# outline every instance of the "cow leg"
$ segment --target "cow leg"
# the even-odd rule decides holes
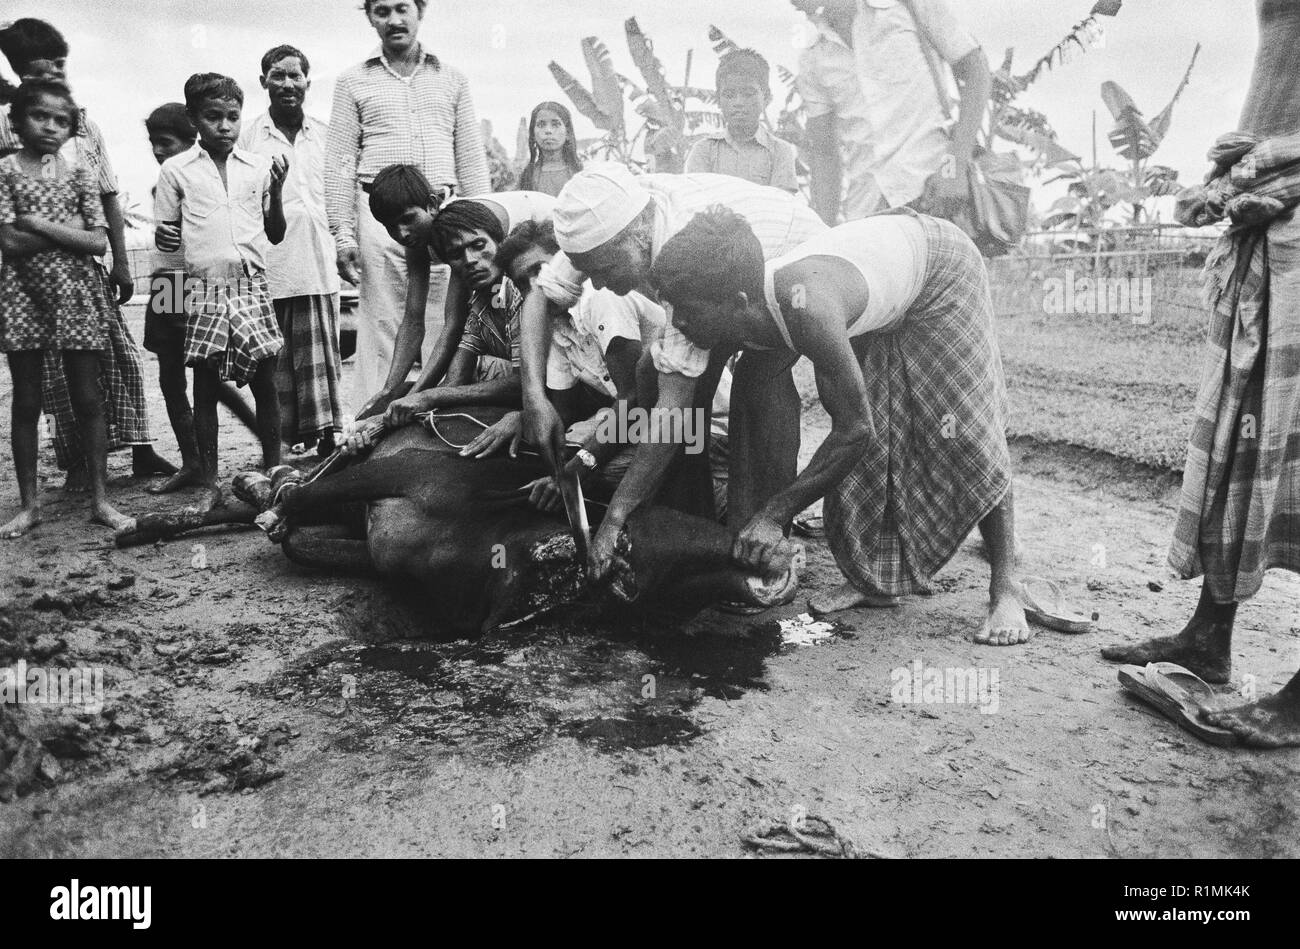
[[[350,528],[340,525],[294,528],[281,546],[289,560],[302,566],[344,573],[351,575],[376,576],[377,572],[369,552],[368,544],[364,539],[358,540]]]
[[[429,454],[419,451],[406,451],[392,456],[370,460],[335,474],[323,477],[309,484],[297,485],[286,488],[278,506],[285,515],[296,517],[310,510],[325,507],[333,507],[351,502],[362,502],[406,496],[422,483]]]

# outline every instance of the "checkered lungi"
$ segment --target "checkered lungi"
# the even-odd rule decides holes
[[[1216,603],[1238,602],[1256,594],[1269,567],[1300,571],[1300,221],[1289,214],[1268,225],[1225,234],[1207,264],[1207,302],[1212,306],[1207,344],[1186,461],[1180,506],[1168,563],[1185,579],[1204,574],[1204,584]]]
[[[284,342],[276,364],[276,385],[279,396],[282,437],[287,444],[313,441],[327,431],[342,433],[341,358],[339,348],[339,295],[335,293],[298,296],[274,300],[273,305]]]
[[[1003,500],[1012,482],[1006,434],[1006,394],[985,265],[971,240],[952,223],[921,215],[927,242],[927,264],[922,293],[897,326],[856,338],[874,433],[859,461],[842,482],[826,495],[824,513],[830,548],[841,571],[856,588],[874,595],[893,595],[925,591],[933,574],[949,561],[970,531]]]
[[[185,365],[204,366],[215,371],[221,379],[242,386],[251,380],[261,362],[279,353],[283,346],[283,339],[272,304],[265,274],[258,271],[253,276],[227,281],[210,280],[204,282],[203,291],[186,298]]]
[[[120,307],[116,304],[116,290],[109,281],[107,269],[97,264],[101,288],[107,299],[107,333],[110,347],[99,352],[100,384],[104,397],[109,452],[130,446],[151,444],[146,406],[143,363],[140,349],[131,335]],[[60,352],[51,350],[46,352],[42,370],[42,400],[44,412],[53,419],[56,460],[59,467],[65,470],[85,463],[84,451],[65,376]]]

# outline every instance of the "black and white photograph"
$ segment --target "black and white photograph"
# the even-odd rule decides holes
[[[1196,874],[1143,871],[1085,897],[1114,928],[1157,919],[1250,929],[1253,895],[1229,862],[1300,854],[1300,0],[1,0],[0,12],[0,650],[0,857],[44,862],[323,858],[835,860],[1196,861]],[[96,864],[23,908],[36,917],[150,928],[150,901]]]

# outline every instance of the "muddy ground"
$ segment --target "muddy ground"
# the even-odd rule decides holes
[[[1044,631],[1023,648],[978,647],[970,639],[986,600],[987,568],[973,542],[938,576],[935,595],[910,598],[896,611],[850,611],[829,637],[811,646],[783,645],[778,623],[805,610],[806,596],[837,581],[825,543],[812,541],[804,594],[791,606],[746,619],[709,611],[690,621],[606,615],[581,607],[476,642],[440,639],[422,618],[417,593],[298,569],[255,532],[225,532],[123,551],[84,519],[84,498],[62,496],[51,453],[44,455],[46,523],[29,538],[0,545],[0,665],[102,666],[107,678],[102,714],[0,706],[0,856],[743,856],[743,836],[806,813],[825,818],[860,850],[899,856],[1300,856],[1300,752],[1225,750],[1206,746],[1123,695],[1099,646],[1178,628],[1194,607],[1197,585],[1170,580],[1164,561],[1177,484],[1172,474],[1084,451],[1024,440],[1015,444],[1017,499],[1027,572],[1064,581],[1083,606],[1099,613],[1098,632],[1074,636]],[[1300,579],[1274,572],[1260,596],[1240,612],[1233,681],[1271,692],[1300,664]],[[997,704],[896,704],[892,671],[925,668],[975,668],[998,677]],[[114,496],[127,513],[186,504],[185,496],[158,503],[129,478],[129,459],[112,460]],[[256,461],[252,439],[230,422],[223,432],[227,477]],[[7,443],[0,451],[0,510],[16,505]],[[160,403],[152,420],[163,454],[175,455]],[[808,413],[809,452],[827,422],[815,409]]]

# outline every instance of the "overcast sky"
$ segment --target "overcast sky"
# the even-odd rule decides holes
[[[157,174],[143,129],[143,117],[161,102],[181,99],[184,80],[195,71],[218,71],[234,76],[244,89],[248,107],[264,108],[264,95],[256,83],[261,54],[276,44],[289,43],[303,49],[313,64],[307,111],[328,119],[334,78],[378,43],[355,0],[6,0],[4,19],[37,15],[55,24],[70,41],[69,79],[78,98],[103,129],[125,190],[143,198]],[[682,81],[688,49],[695,49],[693,82],[711,86],[715,63],[706,28],[714,23],[738,42],[759,48],[773,64],[796,67],[804,18],[785,0],[476,0],[430,0],[421,35],[426,46],[467,74],[481,117],[492,120],[497,137],[513,152],[516,124],[539,100],[564,98],[545,67],[553,58],[588,83],[579,41],[584,35],[598,35],[610,48],[620,71],[637,78],[624,41],[622,22],[634,14],[653,41],[673,83]],[[1040,81],[1021,101],[1046,113],[1067,149],[1090,156],[1092,111],[1096,110],[1100,162],[1119,164],[1104,136],[1112,123],[1098,92],[1103,80],[1118,81],[1150,118],[1167,103],[1198,40],[1203,48],[1190,84],[1176,108],[1172,129],[1154,161],[1178,168],[1187,182],[1205,171],[1204,152],[1215,137],[1236,127],[1256,42],[1253,0],[1126,0],[1118,17],[1106,20],[1105,46],[1081,54]],[[995,67],[1007,46],[1016,49],[1015,72],[1022,72],[1090,9],[1093,0],[951,0],[957,14],[982,43]]]

